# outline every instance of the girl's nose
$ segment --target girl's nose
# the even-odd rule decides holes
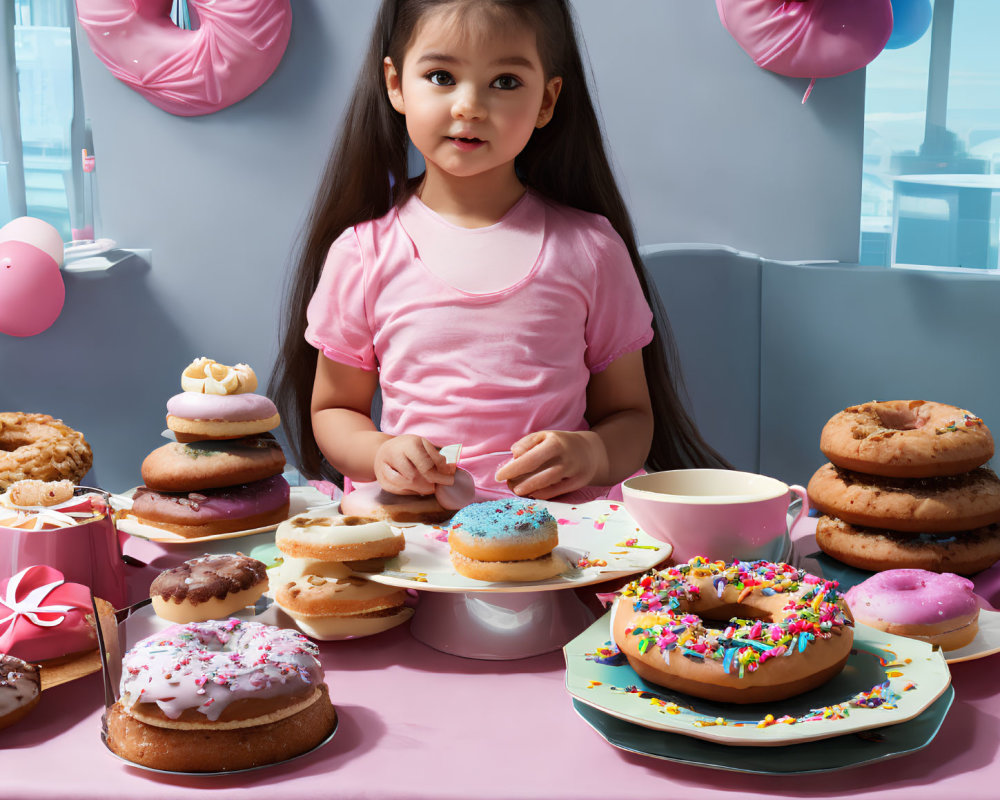
[[[480,119],[485,116],[486,112],[485,106],[475,86],[461,87],[453,98],[452,114],[455,119]]]

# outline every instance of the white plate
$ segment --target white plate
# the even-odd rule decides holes
[[[593,660],[602,648],[609,648],[609,614],[601,618],[563,648],[567,664],[566,689],[576,699],[607,714],[644,727],[730,745],[761,747],[802,743],[897,724],[917,717],[940,697],[950,685],[950,673],[941,651],[926,643],[880,632],[862,625],[855,630],[854,645],[844,670],[829,682],[809,692],[775,703],[744,705],[712,703],[642,681],[623,658],[621,664],[613,666]],[[855,696],[887,681],[895,700],[892,707],[865,708],[846,705]],[[797,720],[794,724],[775,723],[760,728],[756,725],[770,713],[776,719],[787,716]],[[842,712],[824,715],[814,711],[839,708]]]
[[[1000,653],[1000,612],[991,609],[981,608],[979,619],[979,627],[976,637],[967,645],[961,648],[944,653],[946,660],[949,664],[978,659]]]
[[[548,509],[558,524],[560,542],[553,552],[567,564],[566,570],[557,576],[543,581],[519,583],[479,581],[456,574],[451,563],[447,535],[450,529],[446,522],[439,525],[418,524],[399,527],[405,538],[405,549],[397,556],[387,561],[383,572],[359,574],[376,582],[424,591],[451,592],[531,592],[584,586],[645,571],[665,560],[672,551],[672,545],[654,539],[640,529],[619,501],[596,500],[579,506],[549,501],[535,501]],[[588,566],[592,562],[606,562]]]
[[[278,523],[266,526],[207,536],[187,538],[173,532],[142,523],[132,517],[125,516],[117,520],[117,530],[157,543],[184,545],[243,537],[274,530]],[[289,517],[317,508],[336,506],[337,502],[313,487],[307,486],[290,486],[290,500]],[[127,511],[130,507],[129,503],[136,490],[137,486],[120,495],[112,495],[111,505],[116,509]]]

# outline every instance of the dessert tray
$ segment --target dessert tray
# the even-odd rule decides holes
[[[140,522],[134,518],[124,515],[117,522],[117,530],[154,542],[162,544],[186,545],[240,538],[273,531],[277,527],[277,523],[266,526],[207,536],[187,538],[175,533]],[[311,486],[290,486],[290,498],[289,517],[316,508],[334,506],[337,502]],[[111,504],[116,511],[127,511],[131,506],[131,499],[138,486],[118,495],[112,495]]]
[[[978,659],[1000,653],[1000,612],[981,596],[976,595],[980,605],[979,628],[977,635],[968,645],[958,649],[944,652],[944,657],[949,664]],[[842,563],[823,553],[819,552],[807,556],[818,566],[817,573],[829,580],[837,580],[843,592],[871,577],[874,573],[861,570]]]
[[[920,716],[950,688],[950,673],[941,651],[923,642],[883,633],[860,625],[855,631],[854,646],[843,671],[834,679],[812,691],[776,703],[739,705],[715,703],[675,692],[643,681],[617,652],[610,639],[610,612],[563,647],[567,665],[566,687],[574,699],[605,714],[642,727],[725,745],[762,748],[806,743],[903,723]]]
[[[667,559],[673,550],[671,544],[654,539],[640,529],[620,502],[599,500],[577,505],[545,501],[536,501],[548,509],[558,523],[560,544],[554,551],[555,556],[563,560],[566,568],[560,575],[542,581],[521,583],[480,581],[457,574],[451,564],[447,539],[449,528],[446,523],[439,525],[417,524],[399,527],[406,541],[403,552],[386,562],[382,571],[358,574],[376,582],[423,591],[454,593],[531,593],[584,586],[645,571]]]
[[[909,722],[833,738],[772,748],[744,748],[653,730],[616,718],[574,699],[573,706],[578,715],[611,745],[625,751],[679,763],[728,771],[772,775],[785,775],[840,771],[903,756],[923,749],[933,741],[954,699],[954,688],[950,687],[925,711]]]

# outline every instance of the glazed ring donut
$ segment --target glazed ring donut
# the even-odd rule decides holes
[[[153,450],[144,460],[141,467],[141,474],[145,486],[156,491],[181,492],[220,488],[261,480],[282,473],[286,462],[280,445],[270,433],[233,440],[210,440],[190,443],[172,442]]]
[[[276,591],[275,603],[292,618],[304,633],[317,639],[350,638],[383,632],[402,623],[412,615],[412,610],[405,607],[406,592],[402,589],[373,582],[355,576],[331,577],[307,574],[286,583]]]
[[[403,535],[394,531],[387,522],[363,517],[338,515],[326,516],[312,516],[301,514],[282,522],[276,530],[275,543],[279,550],[286,556],[329,562],[361,561],[370,559],[394,557],[403,549],[406,543]]]
[[[918,569],[895,569],[880,573],[851,588],[844,597],[856,621],[889,633],[917,639],[937,645],[947,651],[964,647],[974,639],[978,631],[979,606],[972,582],[955,574],[939,574]]]
[[[921,479],[902,479],[879,477],[841,469],[827,463],[812,476],[807,487],[810,502],[822,513],[833,516],[855,525],[915,533],[932,533],[965,531],[1000,522],[1000,479],[988,468],[979,468],[961,475]]]
[[[907,533],[853,525],[837,518],[824,515],[818,518],[816,529],[816,542],[821,550],[844,564],[868,571],[881,571],[900,568],[925,570],[938,573],[949,572],[965,575],[972,575],[990,567],[1000,559],[1000,524],[993,524],[967,531],[937,534],[923,533]]]
[[[916,400],[873,402],[849,407],[835,415],[826,423],[821,433],[820,448],[826,457],[839,467],[869,474],[891,477],[918,478],[962,474],[984,464],[994,455],[993,437],[982,420],[966,410],[943,404]]]
[[[852,623],[835,583],[809,574],[788,564],[763,562],[709,562],[698,556],[687,563],[649,573],[620,589],[612,621],[613,639],[640,678],[694,696],[725,703],[753,703],[780,700],[813,689],[837,675],[847,661],[853,642]],[[719,630],[711,630],[702,619],[727,621]]]
[[[70,480],[77,484],[91,468],[93,458],[91,448],[81,433],[65,425],[62,421],[43,413],[0,412],[0,489],[5,489],[14,482],[27,479],[47,481]]]
[[[139,642],[125,655],[122,666],[121,697],[108,714],[108,747],[126,759],[155,768],[182,771],[217,771],[241,769],[286,759],[317,746],[331,731],[337,718],[324,683],[316,645],[297,632],[255,622],[234,619],[173,625]]]

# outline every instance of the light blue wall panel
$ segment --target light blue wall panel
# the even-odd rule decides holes
[[[765,262],[762,274],[761,471],[789,482],[804,483],[825,460],[818,447],[821,428],[831,416],[847,406],[875,399],[922,399],[948,403],[971,410],[1000,429],[1000,343],[993,324],[1000,306],[1000,281],[997,277],[915,270],[833,266],[792,266]]]

